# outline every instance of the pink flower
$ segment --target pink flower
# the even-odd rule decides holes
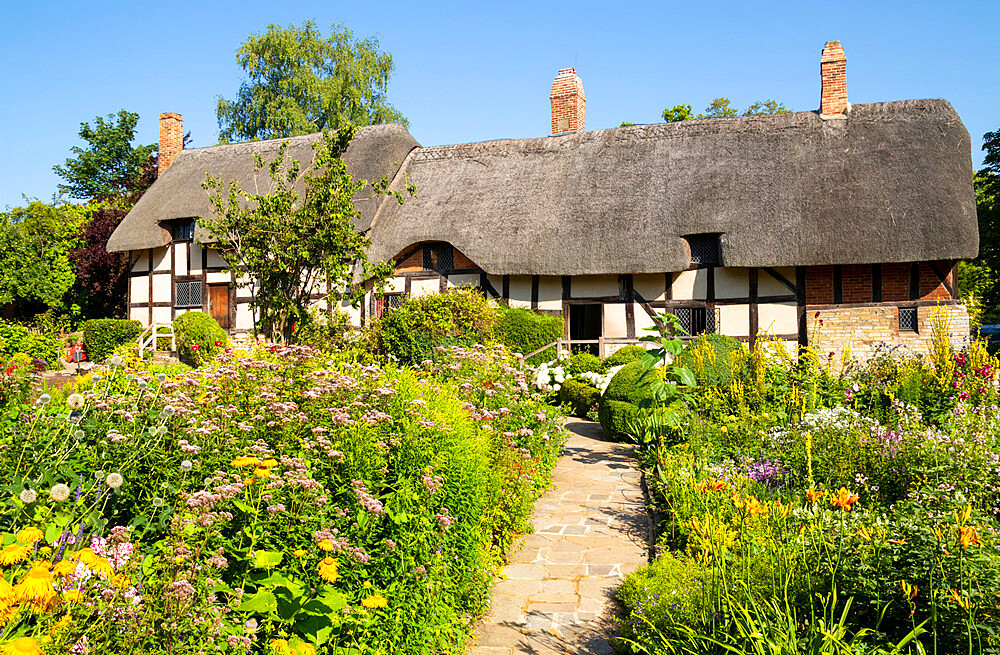
[[[191,345],[191,349],[196,352],[199,348],[199,344],[197,343],[195,343]]]

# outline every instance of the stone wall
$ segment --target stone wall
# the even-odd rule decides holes
[[[899,330],[899,307],[890,305],[826,308],[821,309],[807,308],[809,327],[809,343],[820,355],[823,360],[831,356],[835,366],[839,367],[844,353],[848,352],[861,362],[870,358],[881,345],[901,346],[910,352],[922,355],[928,354],[930,350],[931,328],[931,314],[938,308],[948,311],[949,331],[953,345],[959,347],[968,341],[970,330],[968,314],[964,305],[956,303],[942,303],[938,305],[917,306],[917,331]]]

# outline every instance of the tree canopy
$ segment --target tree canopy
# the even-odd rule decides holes
[[[58,185],[59,191],[78,199],[86,199],[125,195],[137,184],[157,147],[155,144],[133,146],[139,115],[121,108],[117,115],[111,114],[106,117],[96,116],[93,127],[88,122],[81,123],[79,136],[87,143],[86,147],[74,146],[71,150],[74,156],[67,159],[63,166],[57,165],[52,168],[66,182]]]
[[[980,254],[975,260],[959,263],[959,296],[966,301],[974,318],[983,323],[1000,323],[1000,130],[984,134],[983,150],[985,154],[984,165],[974,176],[974,182],[980,238]]]
[[[706,108],[704,113],[694,114],[691,105],[685,104],[665,108],[662,113],[663,119],[667,122],[675,122],[693,119],[706,119],[730,117],[741,115],[738,109],[732,106],[731,101],[724,97],[714,98]],[[785,106],[772,99],[756,102],[747,107],[742,113],[743,116],[791,113]]]
[[[379,41],[374,37],[359,39],[343,25],[332,25],[330,37],[324,37],[312,21],[306,21],[301,27],[269,25],[265,33],[252,35],[237,49],[237,62],[244,70],[247,76],[233,101],[219,96],[217,108],[221,142],[278,138],[341,128],[349,124],[358,126],[392,122],[406,123],[405,117],[387,101],[387,86],[394,66],[391,54],[379,50]]]

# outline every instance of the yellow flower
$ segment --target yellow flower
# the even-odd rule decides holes
[[[38,643],[32,637],[21,637],[5,645],[2,651],[2,655],[45,655]]]
[[[377,594],[376,595],[370,596],[362,600],[362,605],[367,608],[371,609],[387,607],[387,598]]]
[[[14,599],[13,588],[7,580],[2,576],[0,576],[0,607],[4,604],[9,604]]]
[[[315,647],[308,643],[300,641],[294,645],[294,651],[296,655],[315,655],[316,651]]]
[[[286,639],[282,639],[273,639],[270,643],[270,648],[280,655],[290,655],[289,643]]]
[[[270,469],[263,466],[259,466],[254,469],[253,474],[261,479],[270,477],[271,473]]]
[[[38,541],[44,537],[43,531],[38,528],[33,526],[25,527],[17,533],[16,537],[19,542],[26,544],[32,544]]]
[[[701,492],[718,491],[724,490],[728,485],[728,483],[722,480],[714,479],[708,479],[697,486],[697,490]]]
[[[788,517],[791,511],[791,507],[783,505],[780,501],[776,501],[770,505],[774,514],[783,518]]]
[[[326,557],[319,563],[318,568],[321,578],[328,582],[332,583],[336,581],[338,576],[338,561],[330,557]]]
[[[88,568],[96,574],[103,578],[111,578],[114,574],[114,569],[109,560],[103,557],[97,556],[95,555],[91,560],[85,563]]]
[[[746,511],[748,515],[752,517],[758,515],[768,513],[767,503],[763,504],[755,497],[751,497],[745,501],[742,508]]]
[[[65,559],[60,561],[53,566],[52,571],[55,576],[63,578],[68,577],[74,574],[78,566],[73,562]]]
[[[45,566],[34,565],[14,587],[14,595],[18,601],[27,603],[32,605],[37,612],[45,609],[59,597],[53,587],[53,576]]]
[[[85,564],[89,561],[96,557],[96,553],[89,547],[84,547],[70,554],[68,559],[72,560],[79,561]]]
[[[334,549],[332,542],[328,539],[324,539],[317,544],[320,549],[324,551],[329,552]]]
[[[303,549],[297,549],[293,551],[293,555],[297,557],[302,557],[306,555],[307,551]]]
[[[238,468],[241,468],[253,465],[254,466],[258,465],[262,462],[255,456],[250,456],[242,456],[238,457],[231,462],[231,465]]]
[[[80,602],[84,599],[84,595],[82,591],[78,589],[70,589],[63,592],[63,597],[66,602],[71,603],[75,603]]]
[[[17,563],[26,559],[30,551],[29,547],[19,544],[11,544],[0,550],[0,565],[7,566]]]
[[[968,549],[969,546],[973,544],[981,544],[978,534],[974,526],[959,526],[959,545],[964,549]]]
[[[268,457],[263,460],[260,465],[268,468],[272,468],[278,465],[279,461],[272,457]]]
[[[838,506],[842,508],[846,511],[851,511],[851,505],[859,499],[858,495],[850,493],[845,487],[841,487],[838,491],[836,495],[832,497],[830,501],[832,505]]]
[[[51,627],[50,632],[54,634],[59,631],[63,629],[71,622],[72,618],[70,614],[66,614],[61,618]]]

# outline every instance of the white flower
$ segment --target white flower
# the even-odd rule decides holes
[[[37,498],[37,494],[34,490],[30,489],[25,489],[20,492],[19,497],[22,502],[28,504],[35,502]]]
[[[192,462],[189,460],[183,460],[180,465],[181,469],[185,472],[187,472],[191,470],[193,466]]]
[[[160,498],[156,497],[152,499],[152,503],[153,507],[160,507],[162,506],[164,501]]]
[[[85,435],[85,433],[81,430],[78,430],[74,431],[73,435],[76,440],[82,440]]]
[[[120,487],[123,483],[123,478],[118,472],[113,472],[108,475],[104,483],[111,489],[116,489]]]
[[[51,396],[47,393],[43,393],[38,399],[38,403],[44,405],[48,404],[51,400]]]
[[[171,405],[165,405],[161,411],[161,414],[165,417],[169,418],[174,414],[175,410]]]
[[[101,375],[96,373],[92,376],[92,381],[95,383],[100,381],[101,377]]]
[[[110,366],[117,367],[122,365],[122,359],[119,355],[115,355],[111,358],[110,362]]]
[[[78,410],[84,407],[85,403],[84,395],[77,393],[72,393],[67,399],[67,405],[70,409],[74,410]]]
[[[148,385],[148,384],[147,380],[143,379],[141,379],[138,383],[138,388],[141,389],[145,389]]]
[[[161,372],[161,373],[157,374],[156,378],[158,382],[162,383],[166,380],[166,376],[165,374]]]
[[[49,494],[51,499],[57,502],[65,501],[70,496],[70,488],[65,484],[60,483],[53,486],[50,490]]]

